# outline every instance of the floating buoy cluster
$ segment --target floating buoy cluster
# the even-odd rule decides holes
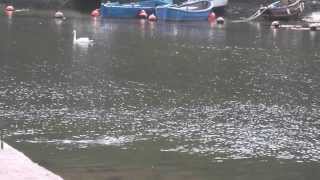
[[[156,14],[150,14],[149,17],[147,13],[145,10],[141,10],[138,14],[138,17],[142,19],[147,19],[150,21],[156,21],[157,19],[158,18],[154,15]],[[217,18],[215,13],[213,12],[208,15],[208,21],[213,22],[211,21],[215,21],[219,24],[224,24],[224,19],[223,17],[219,17]],[[63,15],[65,14],[59,10],[54,13],[54,18],[59,19],[65,19],[67,18]],[[11,14],[12,16],[12,12],[16,10],[15,9],[12,5],[9,5],[5,7],[6,14]],[[99,9],[96,9],[92,11],[90,15],[93,17],[97,17],[100,16],[100,12]]]
[[[294,30],[306,30],[315,31],[320,30],[320,23],[311,23],[306,26],[296,25],[280,25],[280,22],[278,21],[274,21],[271,23],[271,27],[275,29],[282,28],[288,28]],[[137,15],[139,18],[143,19],[147,19],[150,21],[156,21],[157,19],[157,17],[153,14],[148,15],[148,14],[145,10],[141,10]],[[225,23],[225,19],[222,17],[217,17],[215,13],[213,12],[211,12],[208,16],[208,21],[217,23],[218,24],[223,24]],[[20,10],[15,10],[14,6],[10,5],[7,5],[4,10],[6,15],[11,17],[15,11],[17,12]],[[59,10],[55,12],[54,17],[54,18],[61,19],[65,19],[64,13]],[[99,9],[96,9],[92,11],[91,14],[92,17],[96,17],[100,16],[100,12]],[[21,10],[19,11],[24,11],[22,10]]]
[[[12,5],[9,5],[5,6],[4,10],[6,15],[11,16],[16,10],[16,12],[20,11],[18,12],[29,10],[27,9],[15,10],[14,6]],[[63,12],[59,10],[58,10],[53,14],[54,18],[59,19],[66,19],[66,17],[65,17]],[[96,17],[100,16],[100,14],[99,9],[96,9],[92,11],[91,14],[92,17]]]
[[[138,14],[138,17],[141,19],[148,19],[150,21],[156,21],[157,19],[157,18],[154,14],[150,14],[149,17],[147,13],[145,10],[141,10]]]

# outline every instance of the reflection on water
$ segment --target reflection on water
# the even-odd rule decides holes
[[[137,152],[157,155],[174,153],[204,158],[212,163],[242,160],[253,163],[271,159],[290,160],[293,165],[297,162],[319,162],[320,156],[319,64],[319,47],[317,43],[319,36],[318,32],[279,30],[271,29],[268,24],[258,23],[248,23],[219,25],[206,22],[149,22],[145,20],[123,20],[76,17],[61,22],[50,18],[41,17],[13,18],[11,29],[0,29],[0,33],[5,35],[0,46],[1,61],[0,72],[0,118],[8,123],[9,140],[33,147],[43,144],[56,149],[46,149],[47,153],[58,151],[75,153],[80,149],[88,150],[85,156],[89,158],[80,163],[85,165],[95,154],[95,149],[102,147],[109,151],[113,148],[120,149],[133,156]],[[78,46],[72,44],[72,32],[75,28],[81,35],[90,37],[95,43],[91,46]],[[0,23],[5,27],[9,23],[7,17],[0,17]],[[76,159],[68,162],[63,161],[68,164],[79,163]],[[178,155],[166,161],[178,161]],[[229,166],[220,171],[229,174]],[[199,167],[192,170],[201,172],[205,171]],[[205,179],[206,175],[199,175],[198,179]],[[29,153],[36,157],[37,150]],[[116,157],[121,158],[117,153],[113,152]],[[250,179],[250,177],[243,177],[239,179]],[[145,159],[141,164],[148,163]]]

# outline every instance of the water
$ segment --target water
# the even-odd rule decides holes
[[[249,23],[219,25],[206,22],[179,23],[169,22],[150,22],[138,20],[106,20],[96,19],[73,12],[67,12],[67,21],[54,20],[48,11],[31,11],[17,14],[10,18],[4,15],[0,17],[1,30],[0,60],[0,115],[2,126],[7,132],[7,141],[26,153],[35,161],[68,179],[160,179],[169,180],[190,179],[194,180],[229,179],[247,180],[252,179],[319,179],[320,141],[320,93],[320,61],[319,32],[280,30],[269,29],[269,23],[261,21]],[[77,29],[79,37],[87,36],[94,40],[94,44],[87,46],[72,45],[72,29]]]

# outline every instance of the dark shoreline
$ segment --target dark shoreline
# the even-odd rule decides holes
[[[74,9],[82,11],[86,11],[94,9],[99,7],[100,3],[100,0],[94,0],[90,1],[82,0],[23,0],[25,1],[17,0],[0,0],[0,5],[12,5],[17,8],[25,8],[44,9]]]

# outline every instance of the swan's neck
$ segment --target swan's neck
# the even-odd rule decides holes
[[[76,31],[74,31],[73,36],[73,40],[75,43],[76,39]]]

